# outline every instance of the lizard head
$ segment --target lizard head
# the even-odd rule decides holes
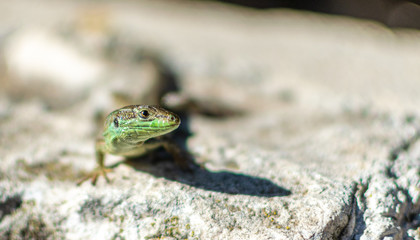
[[[165,109],[158,106],[140,105],[131,105],[116,110],[109,114],[105,122],[104,136],[111,135],[120,141],[133,142],[142,142],[148,139],[163,135],[177,129],[181,122],[179,117],[175,114]]]

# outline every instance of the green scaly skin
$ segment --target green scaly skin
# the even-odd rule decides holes
[[[164,147],[170,154],[174,156],[176,162],[182,166],[186,164],[184,160],[180,157],[179,150],[172,143],[165,141],[155,141],[151,143],[145,142],[149,139],[157,137],[168,133],[178,128],[181,122],[179,117],[175,114],[158,106],[140,105],[131,105],[116,110],[110,113],[106,119],[103,134],[103,138],[96,140],[96,159],[98,163],[98,168],[89,176],[81,180],[79,184],[92,177],[92,184],[96,184],[97,177],[102,174],[109,183],[109,180],[105,174],[111,170],[104,166],[104,158],[105,154],[109,154],[129,157],[140,156],[145,154],[159,147]]]

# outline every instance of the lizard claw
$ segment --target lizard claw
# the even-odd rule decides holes
[[[98,168],[93,171],[89,174],[81,179],[77,182],[77,186],[79,186],[84,182],[89,179],[91,179],[91,184],[95,186],[97,181],[98,177],[102,175],[109,184],[110,180],[106,174],[112,171],[112,169],[103,167],[102,168]]]

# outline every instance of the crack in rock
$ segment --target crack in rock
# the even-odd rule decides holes
[[[410,155],[410,151],[416,148],[420,148],[420,131],[417,131],[411,138],[404,140],[395,148],[390,151],[389,159],[386,161],[379,161],[372,166],[373,173],[358,183],[358,189],[355,193],[355,213],[353,216],[355,223],[355,227],[348,226],[345,234],[341,235],[341,239],[413,239],[415,234],[419,234],[417,230],[420,226],[420,193],[419,189],[420,177],[420,169],[419,158],[420,150],[414,156]],[[349,233],[352,228],[353,232]]]
[[[17,195],[7,196],[2,196],[5,197],[3,201],[2,199],[0,203],[0,221],[7,215],[11,214],[13,212],[17,209],[21,207],[22,203],[22,199],[21,195],[15,194]]]

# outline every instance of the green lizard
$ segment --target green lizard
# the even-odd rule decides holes
[[[92,177],[92,184],[95,185],[98,176],[103,175],[108,183],[109,179],[105,174],[111,170],[105,167],[104,162],[104,158],[105,154],[110,154],[128,157],[141,156],[159,147],[163,147],[174,157],[176,162],[180,165],[185,167],[186,161],[180,155],[179,149],[173,144],[165,140],[147,141],[149,139],[157,137],[168,133],[178,128],[181,122],[179,117],[175,114],[167,110],[157,106],[141,105],[131,105],[116,110],[110,113],[106,118],[103,133],[103,137],[97,139],[95,146],[96,150],[96,159],[98,166],[96,170],[90,175],[82,179],[79,184]]]

